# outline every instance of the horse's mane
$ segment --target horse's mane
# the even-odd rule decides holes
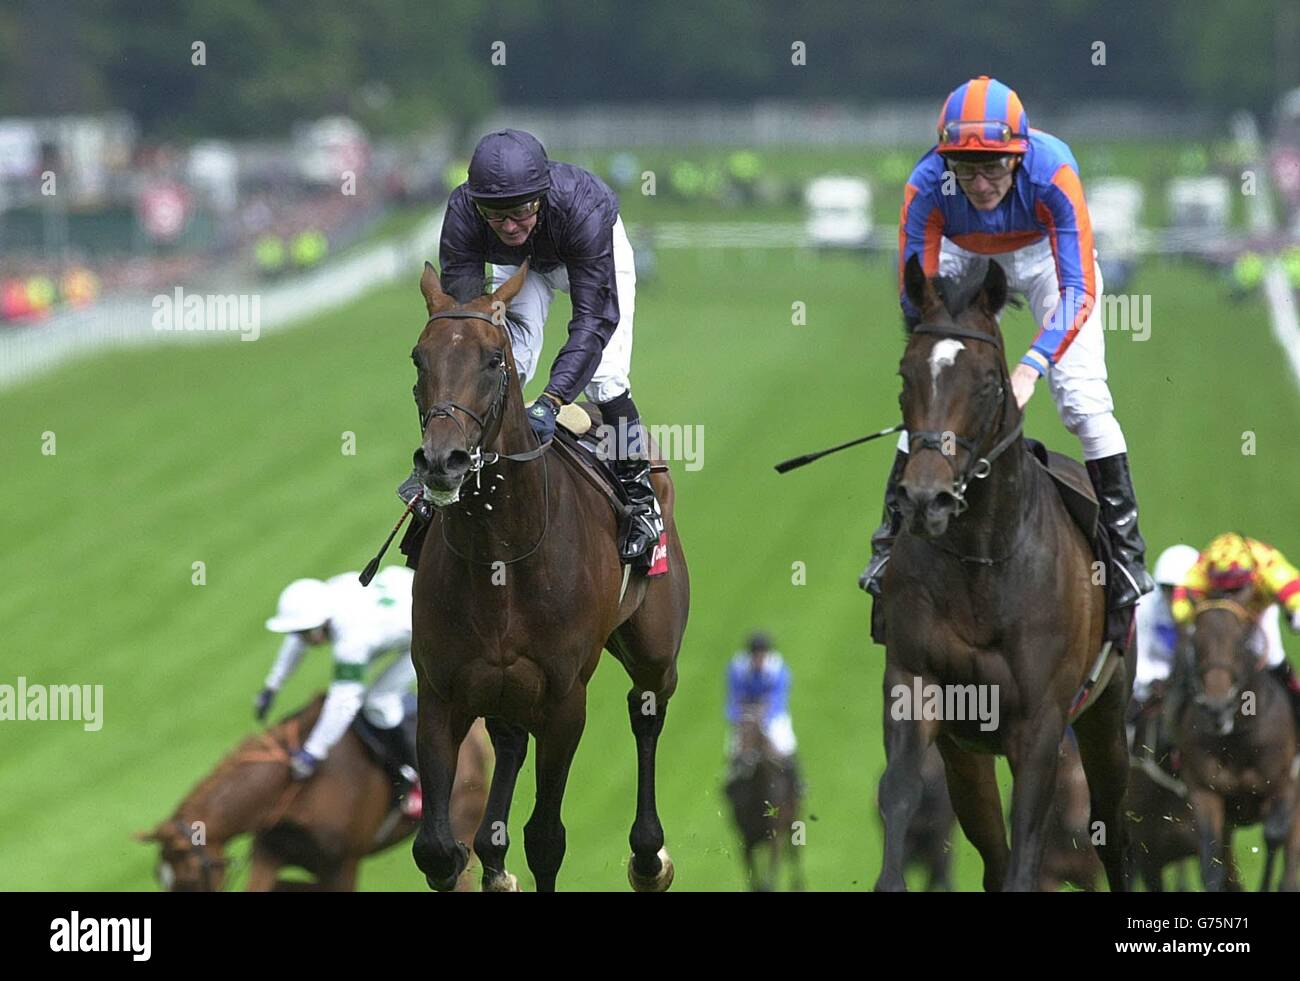
[[[224,755],[213,769],[196,784],[185,796],[176,809],[177,814],[188,804],[210,792],[216,784],[226,779],[230,772],[240,765],[244,756],[264,743],[265,736],[284,743],[280,737],[288,725],[294,720],[299,720],[311,713],[318,715],[325,696],[320,694],[296,711],[285,717],[262,732],[246,737],[232,750]]]

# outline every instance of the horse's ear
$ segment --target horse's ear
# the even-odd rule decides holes
[[[919,257],[914,253],[905,263],[903,282],[905,294],[910,302],[921,312],[923,318],[937,306],[942,305],[942,300],[926,275]]]
[[[529,263],[526,259],[516,272],[516,273],[491,294],[493,301],[498,301],[508,305],[522,288],[529,270]]]
[[[426,261],[420,281],[420,289],[426,301],[427,312],[431,315],[441,306],[445,305],[449,299],[442,290],[439,277],[432,264]]]
[[[994,316],[1005,306],[1008,298],[1008,284],[1005,272],[999,262],[990,260],[988,266],[984,280],[981,286],[978,299],[981,306],[989,315]]]

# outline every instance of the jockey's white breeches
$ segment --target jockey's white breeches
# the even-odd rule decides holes
[[[597,403],[606,402],[630,390],[629,374],[632,351],[636,280],[634,256],[620,215],[613,225],[613,253],[620,322],[604,349],[599,366],[584,391],[588,399]],[[515,361],[524,385],[533,377],[543,346],[544,326],[555,290],[569,292],[568,271],[563,265],[549,272],[529,271],[522,288],[507,307],[510,317],[507,321]],[[493,264],[492,269],[492,289],[498,288],[518,270],[518,266]]]

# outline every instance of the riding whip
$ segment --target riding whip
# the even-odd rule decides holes
[[[409,503],[396,524],[381,547],[378,553],[366,566],[359,576],[360,584],[364,587],[368,585],[378,570],[379,564],[398,531],[414,507],[420,495],[415,495]]]
[[[825,456],[856,445],[898,432],[904,429],[904,425],[900,423],[892,427],[881,430],[877,432],[827,449],[786,460],[775,465],[774,469],[779,473],[784,473],[811,463]]]

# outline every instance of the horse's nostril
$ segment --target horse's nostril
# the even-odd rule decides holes
[[[468,469],[470,464],[470,456],[465,450],[453,450],[447,455],[446,462],[446,471],[450,473],[459,473]]]
[[[417,472],[427,472],[431,467],[430,461],[422,445],[413,452],[413,466]]]

